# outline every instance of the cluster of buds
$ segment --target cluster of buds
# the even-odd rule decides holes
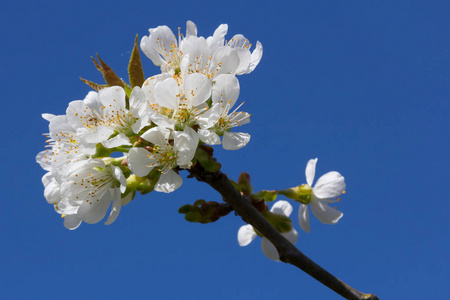
[[[250,134],[242,132],[235,132],[233,128],[250,122],[250,114],[239,110],[242,104],[235,107],[240,91],[239,81],[235,76],[252,72],[258,64],[262,55],[262,46],[258,41],[252,53],[251,44],[243,35],[237,34],[229,41],[224,40],[229,26],[221,24],[210,37],[197,37],[197,28],[193,22],[187,21],[186,37],[179,33],[177,38],[167,26],[152,28],[149,35],[142,38],[140,48],[154,64],[161,67],[161,73],[149,78],[144,77],[136,39],[129,66],[130,84],[123,82],[100,57],[94,62],[105,78],[106,86],[81,79],[95,90],[88,93],[84,99],[70,102],[64,115],[43,114],[44,119],[50,122],[46,149],[38,154],[36,160],[47,172],[42,179],[45,189],[44,194],[47,200],[64,219],[65,228],[75,229],[83,222],[96,223],[103,219],[109,210],[109,215],[105,224],[110,224],[117,218],[122,205],[129,203],[137,192],[146,193],[153,191],[168,193],[175,191],[182,185],[182,179],[178,173],[181,169],[189,169],[198,161],[205,160],[205,152],[198,147],[205,145],[222,145],[225,150],[236,150],[242,148],[250,141]],[[220,164],[213,164],[211,168],[220,168]]]

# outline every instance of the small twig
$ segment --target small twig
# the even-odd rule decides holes
[[[251,225],[266,237],[276,248],[279,254],[281,261],[294,265],[337,293],[347,299],[367,300],[378,300],[377,296],[373,294],[365,294],[360,292],[346,284],[331,274],[307,257],[278,232],[253,206],[252,204],[237,191],[231,183],[227,176],[220,171],[214,172],[206,171],[198,164],[189,170],[192,176],[199,180],[207,183],[222,195],[223,199],[233,207],[236,212],[241,216],[244,221]]]

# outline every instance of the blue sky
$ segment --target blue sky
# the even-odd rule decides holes
[[[185,30],[185,22],[190,19],[198,25],[199,35],[209,36],[220,23],[230,24],[228,37],[241,32],[255,45],[258,39],[264,46],[264,56],[254,72],[240,77],[241,93],[238,101],[245,101],[244,109],[252,114],[252,122],[241,129],[253,135],[250,144],[238,151],[215,150],[223,171],[235,180],[242,170],[251,174],[255,190],[285,188],[305,183],[304,168],[310,158],[319,157],[316,177],[334,169],[346,177],[347,193],[337,207],[345,214],[338,225],[327,226],[312,218],[310,234],[300,232],[296,216],[299,204],[294,202],[293,222],[300,233],[298,248],[322,266],[358,290],[375,293],[382,299],[424,299],[445,297],[449,280],[449,203],[448,198],[450,87],[450,4],[444,1],[278,1],[268,4],[250,1],[170,1],[70,1],[6,1],[0,13],[2,101],[6,108],[0,122],[9,145],[2,146],[3,206],[0,219],[0,286],[5,299],[298,299],[341,299],[337,295],[292,266],[274,262],[263,256],[258,240],[244,248],[238,247],[236,234],[243,221],[233,214],[215,223],[205,225],[189,223],[177,211],[180,206],[201,199],[219,202],[220,198],[209,186],[186,178],[182,187],[170,195],[155,193],[139,197],[123,208],[117,221],[109,226],[84,224],[75,231],[65,230],[61,219],[45,201],[40,180],[44,172],[35,162],[35,155],[43,149],[47,122],[40,117],[41,113],[63,114],[69,101],[82,99],[89,90],[77,77],[98,81],[102,79],[89,58],[97,53],[121,76],[126,77],[126,69],[135,34],[146,35],[148,28],[164,25]],[[146,77],[160,71],[142,55]]]

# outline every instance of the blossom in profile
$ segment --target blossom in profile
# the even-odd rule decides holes
[[[247,224],[241,227],[238,232],[238,242],[240,246],[246,246],[252,242],[256,237],[258,235],[252,225]],[[271,213],[287,217],[291,214],[293,209],[290,203],[284,200],[280,200],[275,203],[272,207],[270,211]],[[269,258],[275,261],[280,261],[278,252],[273,244],[266,238],[262,237],[261,247],[264,254]],[[297,241],[298,237],[298,232],[292,227],[291,230],[287,232],[281,234],[294,245]]]
[[[343,213],[334,208],[327,205],[340,200],[337,197],[344,193],[346,187],[344,177],[338,172],[334,171],[326,173],[318,179],[314,187],[312,187],[315,175],[316,164],[318,159],[316,158],[308,161],[305,171],[307,185],[302,186],[301,189],[308,191],[312,197],[308,197],[309,203],[302,203],[300,206],[298,215],[300,227],[307,232],[310,232],[308,204],[309,204],[313,213],[319,221],[325,224],[335,224],[343,217]]]

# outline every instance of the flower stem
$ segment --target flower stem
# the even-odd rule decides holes
[[[251,225],[268,239],[276,248],[279,253],[281,261],[294,265],[340,295],[347,299],[361,299],[379,300],[374,294],[366,294],[359,292],[328,272],[310,259],[300,251],[285,238],[255,209],[251,203],[236,190],[226,175],[220,171],[212,172],[206,171],[200,164],[196,164],[193,168],[189,169],[190,177],[194,177],[199,181],[205,182],[212,187],[222,195],[224,200],[231,205],[244,221]]]

